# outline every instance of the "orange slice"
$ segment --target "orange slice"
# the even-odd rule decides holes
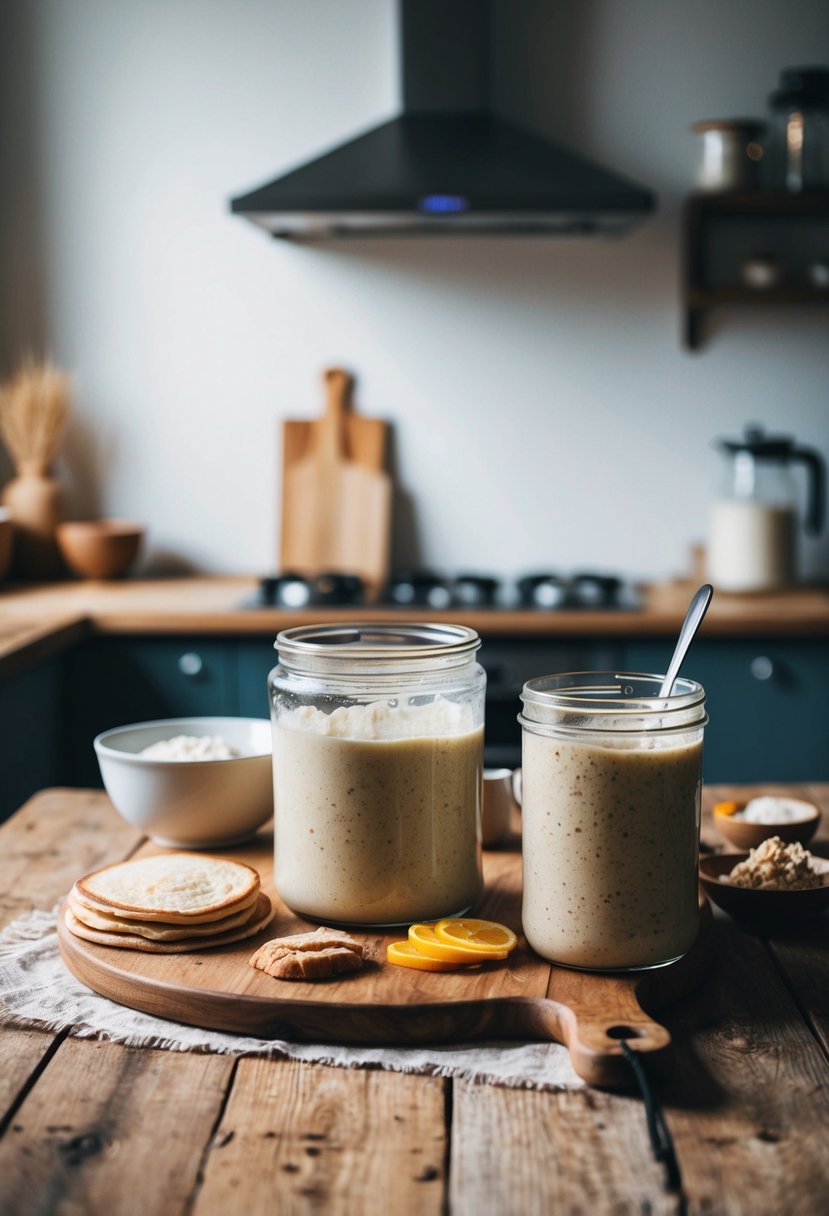
[[[738,811],[738,803],[734,801],[723,801],[716,804],[713,809],[714,813],[727,816],[732,816]]]
[[[501,959],[507,956],[508,950],[495,948],[485,951],[456,944],[451,944],[441,940],[430,925],[422,924],[413,924],[408,931],[409,942],[416,946],[420,953],[432,959],[452,962],[456,964],[476,964],[489,959]]]
[[[493,957],[492,951],[500,952],[501,958],[517,946],[517,935],[506,926],[496,922],[477,919],[441,919],[434,925],[434,932],[437,938],[448,945],[461,946],[471,951],[476,951],[480,958]]]
[[[429,957],[421,952],[414,943],[405,940],[391,943],[387,946],[387,961],[396,965],[421,970],[438,972],[456,970],[459,964],[447,959],[441,960]]]

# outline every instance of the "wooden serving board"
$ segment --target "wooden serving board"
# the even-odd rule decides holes
[[[705,969],[710,916],[706,915],[697,945],[683,960],[665,968],[633,974],[580,972],[552,965],[535,954],[521,935],[521,854],[517,837],[500,849],[484,854],[485,893],[475,914],[510,925],[519,935],[519,944],[506,961],[483,964],[479,969],[441,973],[419,972],[386,963],[386,944],[406,934],[351,931],[366,945],[367,960],[360,972],[326,982],[280,982],[249,966],[248,959],[266,939],[317,927],[294,915],[278,897],[272,882],[272,833],[263,831],[248,845],[222,852],[255,867],[276,908],[275,920],[259,936],[218,949],[163,955],[97,945],[70,934],[59,917],[59,944],[66,965],[82,983],[118,1003],[187,1024],[258,1037],[347,1044],[396,1045],[507,1039],[552,1040],[567,1044],[576,1072],[591,1085],[628,1088],[632,1080],[619,1041],[625,1037],[640,1053],[663,1053],[671,1041],[668,1031],[646,1013],[679,998],[696,985]],[[137,855],[166,852],[147,842]]]
[[[346,372],[333,367],[324,373],[327,400],[325,412],[319,420],[287,421],[283,424],[283,450],[280,564],[283,570],[312,576],[327,572],[355,574],[362,578],[371,596],[376,596],[387,578],[391,520],[391,481],[385,469],[388,426],[383,420],[356,416],[352,409],[353,378]]]

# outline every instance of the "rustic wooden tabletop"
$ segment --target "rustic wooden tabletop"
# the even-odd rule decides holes
[[[349,1070],[296,1062],[153,1050],[16,1028],[3,1028],[0,1079],[0,1210],[6,1216],[55,1212],[123,1214],[354,1213],[358,1216],[589,1213],[683,1213],[820,1216],[827,1211],[829,1096],[829,917],[777,935],[755,937],[718,912],[711,937],[713,958],[702,986],[659,1016],[674,1037],[670,1060],[656,1084],[675,1147],[679,1176],[673,1181],[652,1154],[640,1098],[590,1089],[551,1093],[372,1070]],[[140,841],[100,792],[51,790],[37,796],[0,830],[0,927],[34,907],[50,909],[80,873],[127,856]],[[763,788],[813,799],[826,813],[813,851],[829,855],[829,784]],[[705,805],[758,792],[753,788],[720,786],[705,790]],[[702,838],[718,850],[724,844],[706,814]]]

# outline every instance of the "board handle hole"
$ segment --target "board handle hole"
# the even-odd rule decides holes
[[[617,1040],[637,1038],[641,1036],[641,1031],[633,1027],[625,1025],[615,1025],[606,1030],[606,1037]]]

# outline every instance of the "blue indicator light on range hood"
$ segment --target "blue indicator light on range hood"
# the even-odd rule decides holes
[[[418,205],[419,210],[431,214],[449,214],[463,212],[469,209],[469,201],[461,195],[437,194],[431,194],[420,199]]]
[[[399,0],[402,112],[269,182],[232,200],[231,208],[279,238],[306,241],[391,235],[457,234],[550,236],[623,232],[655,208],[653,193],[500,116],[491,105],[490,85],[497,75],[500,10],[525,7],[465,0]],[[454,189],[436,190],[441,183]],[[551,6],[528,6],[539,11]]]

